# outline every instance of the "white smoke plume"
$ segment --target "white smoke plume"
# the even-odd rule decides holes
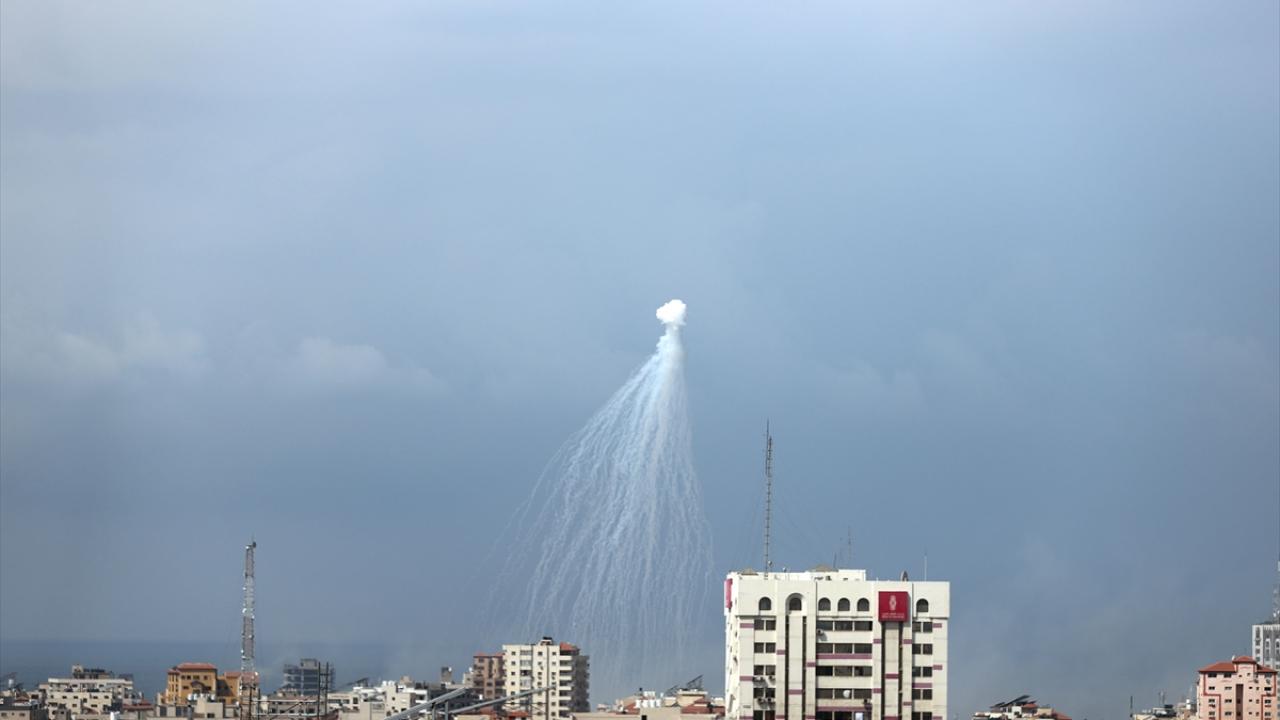
[[[499,549],[506,561],[491,604],[500,617],[517,617],[519,626],[507,630],[524,634],[505,642],[533,642],[546,634],[578,645],[590,656],[593,693],[671,684],[698,672],[687,664],[685,639],[694,634],[694,616],[711,614],[710,534],[693,462],[680,336],[687,306],[673,299],[655,313],[667,328],[654,353],[553,457]]]
[[[685,320],[687,306],[684,302],[678,299],[672,299],[657,309],[656,316],[660,321],[669,326],[684,326]]]

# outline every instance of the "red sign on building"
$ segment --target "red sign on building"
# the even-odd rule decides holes
[[[732,587],[733,583],[732,578],[726,578],[724,585],[725,593],[725,606],[726,610],[732,610]]]
[[[879,593],[879,622],[907,622],[909,618],[909,594],[904,591],[884,591]]]

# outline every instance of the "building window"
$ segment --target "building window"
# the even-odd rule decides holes
[[[776,652],[776,644],[772,642],[758,642],[754,644],[754,651],[757,653],[772,653]]]
[[[921,655],[919,654],[929,655],[933,654],[933,645],[929,643],[922,644],[913,644],[913,654]]]
[[[929,612],[929,602],[925,599],[922,598],[917,601],[916,606],[916,614],[925,614]]]
[[[818,605],[818,611],[831,611],[831,604],[830,599],[826,598],[820,598]]]
[[[798,595],[793,595],[788,599],[787,612],[797,612],[802,611],[802,598]]]
[[[914,631],[917,633],[931,633],[932,629],[933,623],[929,621],[916,621],[914,624]]]
[[[913,689],[913,699],[918,699],[932,700],[932,689]]]
[[[913,677],[932,677],[933,673],[933,668],[930,666],[918,666],[913,668]]]
[[[846,598],[839,599],[837,607],[839,612],[848,612],[850,609],[850,601]]]
[[[873,625],[872,621],[854,621],[854,631],[870,631],[873,629]]]
[[[870,601],[866,598],[862,598],[858,600],[857,607],[858,612],[870,612]]]
[[[776,630],[776,620],[772,618],[758,618],[754,620],[753,627],[756,630],[764,630],[769,631]]]
[[[772,610],[772,604],[770,598],[766,597],[763,597],[759,599],[758,608],[760,612],[768,612]]]

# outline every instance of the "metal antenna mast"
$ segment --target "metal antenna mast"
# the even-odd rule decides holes
[[[255,672],[254,630],[254,604],[255,596],[254,555],[257,541],[252,541],[245,547],[243,597],[241,653],[241,671],[242,675]]]
[[[1274,591],[1273,592],[1273,603],[1272,622],[1280,622],[1280,560],[1277,563],[1277,583]]]
[[[772,457],[773,443],[768,420],[766,423],[765,469],[766,489],[766,503],[764,525],[764,569],[766,574],[771,573],[772,565],[770,552],[771,534],[771,513],[773,477],[772,470]]]
[[[257,676],[255,665],[254,632],[255,574],[254,559],[256,540],[252,540],[245,548],[242,621],[240,694],[240,715],[244,720],[248,720],[253,717],[254,697],[257,685]]]

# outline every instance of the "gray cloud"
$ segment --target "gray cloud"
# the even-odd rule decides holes
[[[93,6],[16,0],[0,8],[0,637],[235,639],[241,542],[260,539],[261,638],[302,653],[312,638],[392,644],[407,673],[462,662],[502,619],[476,617],[469,600],[495,582],[473,559],[522,500],[550,455],[651,351],[660,329],[651,310],[673,296],[689,302],[688,367],[698,469],[711,505],[717,568],[759,564],[760,430],[769,417],[777,440],[777,557],[794,568],[829,561],[852,525],[857,563],[884,577],[919,567],[928,548],[931,575],[954,581],[953,711],[962,715],[997,698],[1032,691],[1075,717],[1110,718],[1206,662],[1244,650],[1246,622],[1266,609],[1277,547],[1280,410],[1279,76],[1275,3],[1100,2],[759,5],[393,4],[355,8],[249,4]],[[635,683],[662,687],[717,667],[719,618],[713,604],[704,613],[706,666]],[[1109,647],[1144,648],[1141,663]]]

